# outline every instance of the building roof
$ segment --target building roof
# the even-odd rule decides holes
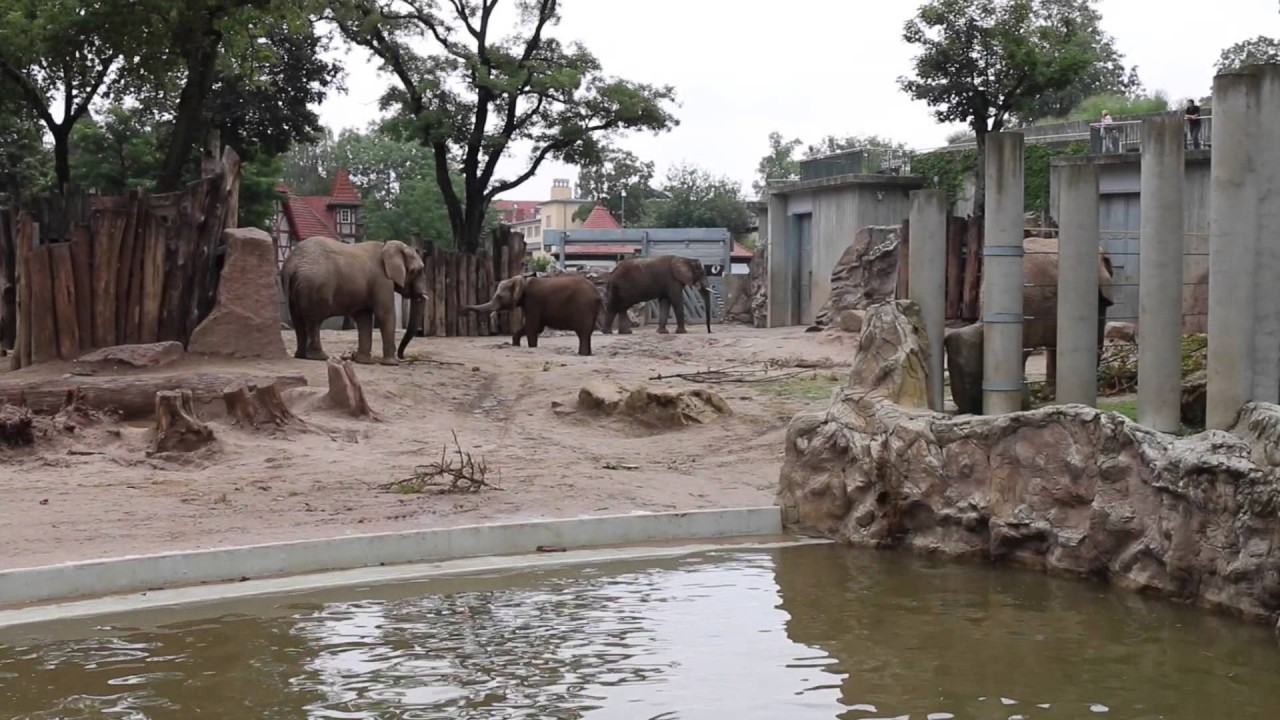
[[[536,218],[541,201],[496,199],[491,203],[491,207],[499,212],[510,215],[508,222],[522,222],[532,220]]]
[[[619,255],[635,255],[639,249],[639,245],[631,244],[574,244],[567,247],[567,257],[600,256],[615,257]],[[753,257],[753,253],[735,241],[731,250],[731,260],[735,262],[749,262]],[[554,254],[558,253],[558,248],[554,248],[550,251]]]
[[[333,205],[362,205],[362,200],[351,182],[349,174],[345,167],[339,167],[336,174],[326,206]]]
[[[620,229],[620,225],[607,209],[602,205],[597,205],[591,211],[581,227],[584,229],[596,229],[600,230],[615,229]]]

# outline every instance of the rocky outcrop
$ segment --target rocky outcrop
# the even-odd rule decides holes
[[[174,341],[168,341],[146,344],[121,345],[102,348],[85,354],[74,360],[73,364],[79,368],[90,370],[113,370],[123,367],[148,368],[163,366],[182,358],[184,351],[182,343]]]
[[[897,291],[900,226],[872,226],[859,229],[852,243],[841,256],[832,272],[829,297],[814,319],[814,327],[828,327],[834,325],[842,312],[848,310],[864,310],[873,304],[894,299]]]
[[[768,305],[768,242],[761,242],[755,252],[749,265],[750,273],[751,311],[754,326],[758,328],[767,327]]]
[[[219,278],[216,304],[209,316],[196,327],[188,344],[191,353],[247,358],[283,358],[287,356],[280,328],[281,321],[275,250],[270,236],[255,227],[225,230],[226,260]]]
[[[1280,406],[1247,405],[1235,429],[1180,438],[1148,430],[1119,415],[1073,404],[1000,416],[955,417],[927,411],[916,367],[924,368],[921,350],[901,333],[913,324],[911,307],[903,302],[880,304],[869,311],[848,385],[824,411],[800,413],[789,425],[777,498],[788,526],[863,546],[908,548],[920,552],[1008,563],[1053,572],[1108,579],[1120,585],[1272,622],[1280,615],[1280,450]]]
[[[578,409],[586,412],[627,418],[642,426],[655,429],[670,429],[695,424],[706,424],[723,415],[733,414],[731,409],[720,395],[702,388],[675,390],[656,390],[643,387],[632,389],[600,383],[593,383],[579,390]]]

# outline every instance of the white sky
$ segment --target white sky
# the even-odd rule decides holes
[[[580,40],[600,59],[606,73],[633,80],[677,87],[679,127],[661,136],[639,135],[626,138],[621,145],[657,165],[658,179],[673,163],[688,162],[741,181],[747,191],[772,130],[813,142],[825,135],[880,134],[919,148],[938,147],[956,126],[937,125],[925,104],[915,102],[898,89],[896,78],[909,72],[914,49],[901,40],[902,25],[922,3],[905,0],[793,0],[757,4],[731,0],[563,0],[563,20],[554,34],[564,40]],[[1214,63],[1223,47],[1256,35],[1280,36],[1278,0],[1238,0],[1143,2],[1132,0],[1100,0],[1104,28],[1114,37],[1127,65],[1137,64],[1147,90],[1165,90],[1174,102],[1210,94]],[[331,97],[320,107],[321,121],[335,130],[363,127],[378,115],[377,100],[389,81],[362,50],[347,55],[348,95]],[[548,160],[530,181],[503,196],[512,199],[546,199],[554,177],[576,180],[578,169]],[[528,147],[520,147],[499,166],[499,173],[512,176],[524,170]]]

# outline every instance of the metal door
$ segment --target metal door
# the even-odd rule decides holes
[[[798,265],[799,275],[798,292],[799,324],[808,324],[813,321],[811,303],[813,255],[812,220],[812,213],[795,214],[795,229],[799,256]]]
[[[1102,194],[1099,206],[1100,239],[1102,248],[1107,251],[1113,266],[1113,290],[1115,302],[1107,311],[1108,320],[1127,322],[1136,322],[1138,311],[1138,289],[1140,265],[1139,249],[1140,245],[1140,195],[1136,193]]]

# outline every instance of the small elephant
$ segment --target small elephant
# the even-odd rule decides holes
[[[674,307],[677,325],[676,334],[686,333],[683,288],[695,286],[699,288],[705,309],[707,332],[711,333],[711,312],[710,290],[702,263],[695,259],[671,255],[663,255],[649,258],[628,258],[618,263],[610,275],[607,294],[606,315],[603,333],[611,335],[615,316],[618,316],[619,334],[631,334],[631,329],[627,309],[637,304],[654,300],[659,300],[659,324],[657,332],[665,334],[669,311]]]
[[[1052,390],[1056,377],[1058,243],[1056,239],[1032,237],[1025,239],[1023,307],[1023,364],[1035,348],[1046,348],[1046,390]],[[981,322],[964,327],[945,331],[944,345],[952,398],[961,414],[976,414],[982,412],[983,356],[983,327]],[[1099,354],[1102,346],[1106,311],[1114,302],[1113,267],[1107,251],[1100,249],[1098,268],[1099,292],[1097,300],[1098,321],[1097,325]],[[1029,408],[1030,393],[1024,395],[1024,408]]]
[[[427,290],[423,261],[416,251],[399,241],[346,243],[322,235],[305,239],[293,248],[282,267],[282,280],[297,340],[295,356],[300,359],[328,359],[320,343],[320,326],[329,316],[350,315],[356,320],[359,344],[354,359],[357,363],[371,364],[373,320],[376,315],[382,339],[381,365],[397,365],[416,328],[420,326]],[[395,306],[397,293],[411,300],[408,326],[398,351],[395,346]]]
[[[491,301],[483,304],[463,306],[464,311],[490,312],[520,308],[524,315],[524,325],[513,329],[512,344],[519,347],[521,335],[526,336],[529,347],[536,348],[538,337],[544,328],[574,331],[579,339],[579,355],[588,356],[592,355],[591,338],[603,302],[594,284],[585,277],[573,273],[553,277],[517,276],[499,282]]]

